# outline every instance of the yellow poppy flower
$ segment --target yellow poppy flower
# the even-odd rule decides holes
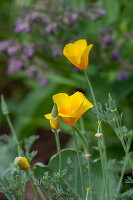
[[[30,166],[28,162],[26,157],[24,157],[18,156],[20,157],[16,157],[14,161],[14,163],[15,167],[20,166],[18,167],[22,170],[27,170]]]
[[[81,39],[73,43],[70,43],[66,44],[63,50],[63,53],[64,55],[73,65],[82,70],[86,69],[87,65],[88,67],[89,59],[89,54],[91,49],[93,45],[94,44],[89,44],[91,45],[87,46],[87,41],[85,39]]]
[[[80,117],[83,114],[89,109],[93,107],[93,104],[87,100],[87,98],[80,92],[76,92],[76,93],[70,96],[67,95],[69,94],[64,93],[60,93],[53,96],[53,100],[56,105],[57,105],[59,114],[57,115],[61,116],[64,121],[71,126],[74,126],[76,122]],[[50,117],[50,113],[49,115],[45,116],[46,118]]]

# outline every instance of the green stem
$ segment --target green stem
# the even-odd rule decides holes
[[[104,186],[105,189],[107,194],[107,198],[109,199],[109,192],[107,186],[106,172],[105,167],[105,160],[103,155],[102,146],[101,148],[101,143],[100,139],[102,138],[98,138],[98,146],[99,148],[101,161],[102,171],[103,176]]]
[[[90,188],[90,193],[91,197],[90,200],[93,200],[92,185],[91,176],[90,163],[89,158],[85,158],[87,159],[88,169],[89,180]]]
[[[129,154],[129,151],[128,151],[124,142],[123,139],[120,139],[124,150],[125,152],[126,157],[127,156],[129,162],[132,169],[133,171],[133,164],[131,158]]]
[[[15,138],[18,149],[18,155],[19,157],[22,153],[22,149],[18,140],[17,135],[11,121],[9,115],[7,115],[9,114],[5,115],[10,128],[13,136]]]
[[[31,177],[30,176],[28,171],[26,171],[28,177],[32,186],[35,196],[35,199],[38,200],[38,198],[36,190],[34,186],[34,183]]]
[[[87,191],[85,200],[88,200],[88,193]]]
[[[102,137],[102,145],[103,147],[102,156],[104,159],[104,164],[105,166],[103,170],[105,170],[105,173],[102,175],[106,177],[103,178],[105,182],[106,179],[105,185],[106,183],[107,188],[106,186],[107,191],[106,189],[108,200],[109,200],[109,184],[108,177],[107,162],[107,157],[106,153],[105,144],[104,137]],[[90,81],[86,70],[84,70],[84,74],[90,90],[94,103],[97,111],[97,117],[99,121],[99,119],[97,104],[96,99],[94,94],[92,86]],[[101,129],[101,134],[102,132],[102,127]]]
[[[77,127],[73,127],[82,140],[83,141],[83,145],[85,153],[85,154],[89,154],[88,145],[86,140],[82,134],[80,132]],[[90,163],[89,158],[85,158],[87,159],[88,169],[89,180],[90,188],[91,200],[93,199],[92,186],[91,176]]]
[[[122,170],[120,178],[116,192],[115,197],[115,199],[117,199],[120,189],[124,175],[125,170],[127,161],[127,156],[126,154],[125,158]]]
[[[59,156],[59,167],[60,171],[59,169],[60,173],[60,180],[61,182],[62,174],[62,165],[61,152],[60,142],[59,138],[59,134],[56,130],[55,132],[55,136],[57,149]]]
[[[116,134],[120,140],[124,150],[125,154],[126,155],[127,155],[128,160],[133,171],[133,164],[129,154],[129,149],[127,149],[127,148],[124,141],[123,136],[123,134],[120,123],[119,122],[117,118],[117,125],[119,130],[121,130],[121,135],[119,136],[116,132]],[[129,146],[129,148],[130,148],[130,147]]]
[[[73,127],[81,139],[84,145],[83,145],[86,153],[89,154],[87,141],[86,140],[82,134],[80,132],[76,126]]]
[[[78,161],[80,170],[81,182],[82,192],[83,200],[84,198],[84,189],[83,180],[83,176],[81,164],[79,153],[77,141],[74,127],[72,127],[74,137],[76,146],[77,154]]]
[[[87,72],[88,71],[84,70],[84,74],[90,89],[91,94],[96,107],[97,110],[96,100],[93,90],[91,83],[88,77]]]
[[[82,116],[79,118],[81,130],[84,130],[85,132],[85,128]]]
[[[37,189],[42,199],[42,200],[46,200],[46,199],[43,194],[43,193],[39,187],[37,187]],[[32,176],[33,182],[35,182],[35,179],[34,175]]]

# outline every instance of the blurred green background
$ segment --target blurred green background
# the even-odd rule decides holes
[[[133,23],[132,16],[133,10],[132,6],[133,1],[128,2],[125,0],[65,0],[12,0],[1,0],[0,4],[0,94],[4,94],[9,107],[11,117],[19,139],[35,134],[40,135],[40,141],[34,146],[38,149],[42,149],[39,154],[40,161],[47,162],[50,156],[56,151],[55,146],[52,142],[53,138],[49,125],[49,121],[44,119],[43,115],[50,112],[53,104],[52,99],[52,95],[60,92],[64,92],[71,94],[76,91],[82,91],[90,101],[92,101],[90,93],[87,89],[87,84],[84,78],[83,72],[78,70],[62,55],[62,51],[65,44],[82,38],[87,40],[88,44],[92,43],[94,45],[90,54],[90,63],[87,69],[96,95],[97,100],[103,104],[107,101],[109,92],[115,98],[120,112],[123,112],[123,123],[131,130],[133,122],[132,112],[133,114],[133,59],[132,55],[133,49]],[[121,158],[124,154],[119,142],[111,128],[104,124],[104,132],[106,140],[108,154],[108,158]],[[96,140],[94,136],[97,130],[97,122],[95,114],[91,111],[85,113],[82,119],[88,134],[91,138],[91,150],[95,158],[97,154],[93,148],[96,144]],[[6,144],[1,143],[0,148],[0,168],[2,169],[8,166],[9,161],[13,160],[15,153],[11,149],[7,149]],[[61,131],[61,135],[65,135],[67,141],[61,140],[63,146],[73,147],[73,139],[71,135],[71,128],[61,120],[60,127]],[[0,109],[0,135],[9,134],[10,132],[4,116]],[[43,150],[45,145],[55,149],[52,151],[47,147]]]

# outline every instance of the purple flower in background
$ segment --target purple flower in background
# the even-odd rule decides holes
[[[72,17],[71,15],[72,20],[77,20],[78,16],[78,14],[76,13],[72,13]]]
[[[0,52],[2,52],[6,50],[9,44],[9,42],[7,41],[1,41],[0,44]]]
[[[23,24],[19,24],[16,26],[14,31],[17,33],[24,31],[25,33],[29,33],[30,31],[29,25],[26,23],[21,23]]]
[[[17,72],[22,68],[22,64],[21,60],[14,58],[10,58],[8,61],[8,71],[7,69],[8,74],[11,74]]]
[[[113,51],[111,55],[112,60],[119,62],[121,61],[121,57],[119,53],[117,51]]]
[[[46,32],[48,33],[52,33],[54,30],[55,28],[56,30],[57,24],[55,22],[47,26],[46,27]]]
[[[74,66],[72,69],[75,73],[76,72],[80,70],[78,68]]]
[[[103,15],[107,14],[106,13],[106,10],[102,9],[98,9],[98,14]]]
[[[106,31],[104,29],[100,29],[99,32],[100,35],[105,35]]]
[[[111,35],[106,35],[106,37],[105,35],[101,41],[101,44],[104,45],[111,45],[112,44],[112,40],[110,36]]]
[[[18,47],[14,46],[12,46],[7,49],[8,54],[13,54],[17,52],[18,51]]]
[[[111,26],[106,30],[110,33],[112,33],[114,29],[115,28]]]
[[[28,45],[24,48],[24,53],[28,58],[29,56],[29,58],[33,56],[34,52],[34,45],[32,44]]]
[[[118,80],[120,81],[128,79],[128,75],[127,71],[121,71],[119,75],[118,76]]]
[[[66,11],[65,14],[66,17],[68,22],[72,25],[74,25],[75,24],[78,17],[78,14],[75,12],[72,13],[68,11]]]
[[[38,19],[39,15],[37,12],[34,12],[34,13],[26,15],[25,19],[28,21],[33,21]]]
[[[55,60],[59,58],[61,55],[62,57],[62,50],[60,48],[59,51],[58,49],[56,53],[53,53],[53,59]]]
[[[42,75],[38,75],[38,79],[40,83],[40,86],[45,86],[46,85],[48,81],[47,78]]]
[[[30,78],[34,78],[36,71],[36,67],[34,66],[29,66],[27,70],[28,73]]]
[[[74,25],[75,24],[78,17],[78,14],[76,13],[72,13],[70,20],[71,25]]]

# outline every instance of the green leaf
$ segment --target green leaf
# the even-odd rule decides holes
[[[38,107],[43,100],[43,105],[41,113],[37,116],[40,117],[40,115],[43,119],[44,111],[44,106],[46,110],[47,109],[48,109],[49,102],[48,98],[52,98],[51,97],[50,94],[52,94],[57,84],[49,83],[44,87],[36,88],[30,92],[20,104],[17,110],[17,117],[15,127],[16,131],[19,135],[20,139],[26,137],[24,136],[29,136],[32,131],[33,131],[36,124],[36,121],[34,126],[34,122],[32,126],[31,126],[30,122],[31,123],[34,117],[34,115],[37,111],[38,112]],[[52,99],[51,99],[51,103],[52,103]],[[30,127],[29,125],[30,123]],[[40,109],[39,111],[40,112]]]
[[[61,150],[62,158],[62,169],[66,169],[66,173],[63,178],[63,185],[65,184],[64,190],[67,192],[73,192],[76,196],[79,195],[81,200],[82,198],[81,184],[80,175],[80,171],[77,158],[77,152],[71,149]],[[93,186],[92,190],[93,190],[94,199],[97,200],[103,200],[103,196],[104,188],[103,184],[101,168],[100,161],[95,161],[97,162],[91,162],[91,173]],[[52,171],[57,172],[59,169],[59,160],[58,153],[51,158],[51,159],[48,165],[49,166],[39,165],[41,164],[36,164],[34,168],[34,172],[36,177],[39,178],[43,177],[44,173],[44,172],[54,170]],[[83,153],[81,151],[80,153],[80,157],[82,165],[83,174],[84,188],[84,194],[86,194],[86,187],[89,187],[88,182],[88,174],[86,158],[85,158]],[[110,191],[110,197],[112,200],[116,189],[118,181],[118,175],[112,171],[110,169],[109,173]]]

